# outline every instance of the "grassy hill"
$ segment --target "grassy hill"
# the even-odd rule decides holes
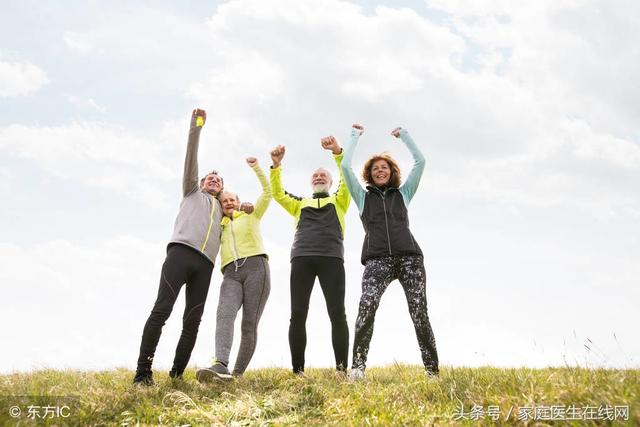
[[[336,376],[331,369],[309,369],[305,378],[294,377],[288,370],[278,368],[253,370],[234,382],[202,385],[196,381],[194,371],[188,370],[183,381],[171,380],[166,373],[155,373],[156,387],[146,388],[131,385],[133,372],[125,369],[99,372],[60,371],[49,370],[0,376],[0,425],[129,425],[235,425],[363,425],[522,425],[527,421],[528,425],[640,425],[640,370],[614,370],[574,368],[520,369],[476,368],[443,368],[438,379],[426,378],[423,370],[415,366],[395,365],[381,368],[369,368],[365,381],[352,383]],[[554,417],[558,421],[545,421]]]

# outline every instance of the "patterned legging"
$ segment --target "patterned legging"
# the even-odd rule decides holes
[[[410,314],[416,333],[424,365],[427,371],[438,373],[438,359],[434,335],[428,318],[426,294],[426,275],[422,255],[405,255],[403,256],[389,256],[366,260],[362,281],[362,293],[359,305],[359,311],[355,327],[355,332],[352,367],[362,369],[366,368],[366,361],[373,330],[375,314],[383,294],[393,280],[398,279],[404,290]]]

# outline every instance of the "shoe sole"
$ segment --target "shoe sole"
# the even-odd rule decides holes
[[[198,382],[203,383],[209,383],[216,382],[220,381],[225,382],[233,380],[233,376],[229,374],[221,374],[214,371],[210,369],[199,369],[196,373],[196,378]]]

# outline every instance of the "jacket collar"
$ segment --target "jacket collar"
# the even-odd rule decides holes
[[[380,187],[368,185],[367,184],[366,189],[369,191],[375,192],[379,194],[385,194],[387,191],[392,190],[397,190],[397,188],[393,187]]]
[[[329,197],[329,193],[325,192],[320,192],[316,193],[313,193],[313,196],[311,196],[315,199]]]
[[[246,213],[242,211],[233,211],[232,215],[233,217],[233,219],[235,219],[241,216],[246,215]],[[222,218],[221,223],[223,225],[227,225],[231,222],[231,218],[227,217],[228,216],[223,216],[223,220]]]

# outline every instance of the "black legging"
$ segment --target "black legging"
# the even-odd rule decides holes
[[[293,258],[291,262],[290,288],[291,298],[291,315],[289,331],[289,342],[294,372],[303,372],[305,363],[306,333],[305,325],[308,312],[310,296],[317,276],[322,289],[332,326],[332,341],[337,369],[345,370],[347,366],[348,350],[348,328],[344,306],[345,288],[345,274],[343,260],[339,258],[318,256],[303,256]]]
[[[150,371],[155,352],[164,324],[170,315],[182,285],[186,283],[186,303],[183,318],[183,329],[176,350],[172,371],[172,375],[181,375],[186,367],[195,343],[211,279],[213,264],[194,249],[182,244],[171,244],[167,251],[167,256],[162,267],[158,295],[150,315],[144,327],[138,362],[138,372]]]

